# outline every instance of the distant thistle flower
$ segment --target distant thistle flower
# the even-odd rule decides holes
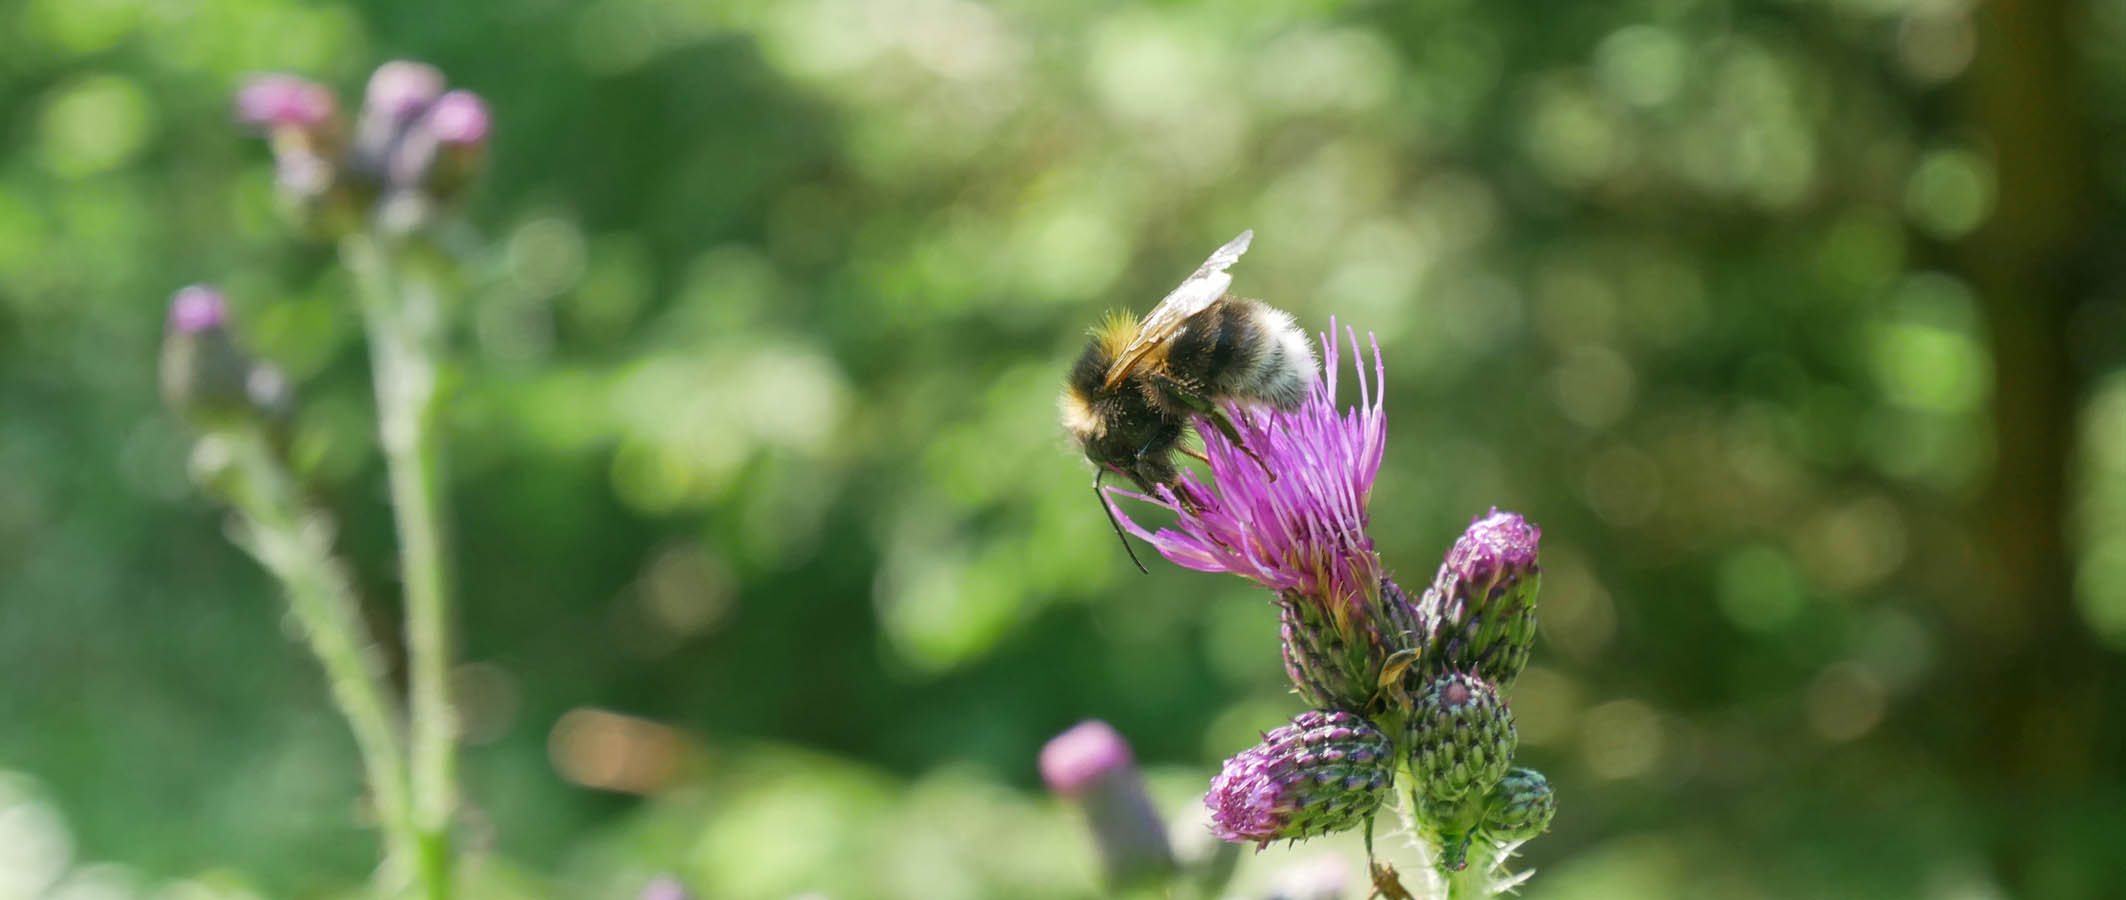
[[[344,133],[336,99],[328,89],[303,79],[283,74],[262,75],[248,82],[237,95],[238,120],[266,132],[273,145],[280,196],[295,222],[323,237],[340,237],[375,221],[398,233],[411,230],[431,220],[435,211],[460,196],[482,165],[492,122],[485,100],[467,90],[446,91],[442,72],[424,63],[401,60],[380,65],[367,84],[351,140]]]
[[[388,181],[390,159],[415,123],[444,92],[445,80],[440,70],[428,64],[405,60],[395,60],[383,64],[374,71],[365,89],[363,105],[357,118],[352,161],[366,175],[379,181]]]
[[[1447,554],[1434,583],[1419,606],[1430,639],[1424,678],[1450,671],[1471,671],[1500,688],[1510,685],[1527,663],[1535,635],[1535,600],[1540,574],[1537,558],[1541,530],[1517,514],[1495,510],[1475,520]]]
[[[1052,792],[1082,807],[1100,852],[1110,885],[1118,888],[1162,877],[1174,870],[1175,862],[1162,819],[1151,806],[1127,741],[1104,721],[1088,720],[1051,739],[1040,752],[1039,767],[1044,780]]]
[[[386,165],[389,183],[401,189],[422,188],[437,202],[448,202],[456,197],[478,171],[492,122],[485,101],[470,91],[456,90],[444,94],[427,107],[423,116],[408,128],[390,152]]]
[[[1213,781],[1204,802],[1212,813],[1214,834],[1225,841],[1267,844],[1271,841],[1311,837],[1352,828],[1378,809],[1392,782],[1396,763],[1392,743],[1364,718],[1348,712],[1309,711],[1265,735],[1261,743],[1228,760]]]
[[[219,291],[201,284],[182,288],[172,296],[160,364],[160,384],[165,403],[194,426],[205,431],[241,421],[251,410],[247,385],[253,363],[229,334],[227,302]]]
[[[264,129],[324,129],[332,124],[338,112],[336,99],[330,90],[312,81],[287,74],[269,74],[252,79],[242,87],[237,98],[237,116],[245,124]]]

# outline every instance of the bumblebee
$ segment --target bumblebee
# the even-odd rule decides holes
[[[1249,247],[1254,233],[1249,229],[1222,246],[1142,320],[1114,314],[1095,328],[1083,353],[1071,369],[1059,401],[1062,422],[1096,468],[1095,492],[1106,473],[1120,474],[1148,493],[1163,484],[1178,492],[1175,452],[1203,457],[1181,446],[1191,417],[1201,417],[1253,458],[1221,406],[1231,401],[1296,409],[1317,377],[1312,345],[1291,316],[1260,301],[1227,294],[1233,278],[1226,271]]]

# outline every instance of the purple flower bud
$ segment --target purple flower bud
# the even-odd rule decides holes
[[[472,91],[454,90],[439,97],[428,112],[426,126],[439,142],[447,146],[475,146],[485,142],[490,132],[491,118],[486,102]]]
[[[1518,515],[1493,509],[1489,515],[1476,519],[1448,553],[1419,609],[1430,644],[1426,676],[1455,671],[1473,671],[1498,686],[1508,686],[1527,663],[1535,636],[1535,599],[1539,584],[1538,547],[1541,530]]]
[[[1454,802],[1472,790],[1482,794],[1505,775],[1518,742],[1510,709],[1492,685],[1472,675],[1449,673],[1436,678],[1417,700],[1408,721],[1411,768],[1426,795],[1437,800]]]
[[[321,129],[330,124],[337,112],[337,102],[331,91],[319,84],[292,75],[270,74],[253,78],[240,89],[236,102],[238,119],[248,125],[267,128]]]
[[[218,291],[206,285],[190,285],[179,290],[173,296],[169,311],[169,326],[172,330],[187,334],[195,334],[211,329],[220,329],[226,324],[227,314],[225,297]]]
[[[1266,844],[1274,840],[1307,838],[1355,827],[1375,811],[1388,793],[1396,762],[1392,745],[1373,725],[1360,716],[1340,711],[1309,711],[1265,735],[1261,743],[1228,760],[1204,799],[1212,814],[1213,833],[1224,841]]]
[[[228,312],[222,295],[210,287],[195,285],[180,289],[172,298],[160,363],[160,388],[166,403],[194,426],[206,431],[248,418],[253,413],[247,386],[252,361],[235,343],[228,330]]]
[[[1176,868],[1163,821],[1152,807],[1126,740],[1107,723],[1090,719],[1051,739],[1039,754],[1039,769],[1052,792],[1079,805],[1084,811],[1098,847],[1110,885],[1117,889],[1166,877]]]
[[[446,93],[429,106],[425,114],[404,129],[384,160],[386,181],[400,192],[419,191],[426,202],[420,204],[424,210],[436,204],[446,204],[455,199],[477,174],[492,124],[485,102],[472,92],[460,90]]]
[[[395,122],[406,122],[422,112],[442,94],[445,82],[441,71],[428,64],[404,60],[384,63],[373,73],[365,92],[364,117],[377,116]]]
[[[1087,787],[1110,774],[1128,770],[1133,764],[1133,756],[1125,739],[1103,720],[1087,720],[1051,739],[1043,748],[1039,757],[1039,769],[1050,790],[1066,797],[1074,797]]]

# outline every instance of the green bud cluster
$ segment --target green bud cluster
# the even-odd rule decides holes
[[[1501,841],[1524,841],[1539,835],[1547,828],[1555,813],[1555,796],[1543,775],[1531,769],[1514,768],[1490,791],[1482,827],[1486,835]]]

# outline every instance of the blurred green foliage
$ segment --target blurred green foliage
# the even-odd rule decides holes
[[[357,319],[328,250],[294,240],[273,214],[267,152],[230,125],[228,98],[247,72],[294,70],[354,91],[379,60],[429,59],[495,106],[494,166],[468,214],[487,237],[464,278],[450,428],[473,837],[494,896],[620,897],[663,870],[718,896],[1088,896],[1095,865],[1068,812],[1036,794],[1038,745],[1081,717],[1103,716],[1132,737],[1178,811],[1223,759],[1290,714],[1269,605],[1239,581],[1125,562],[1052,415],[1060,373],[1103,308],[1146,309],[1215,245],[1248,226],[1259,235],[1235,282],[1324,330],[1332,317],[1381,339],[1393,436],[1373,511],[1385,558],[1421,579],[1465,521],[1497,503],[1545,527],[1543,642],[1514,695],[1528,761],[1562,798],[1554,832],[1527,847],[1531,897],[2091,897],[2120,882],[2115,843],[2126,834],[2126,340],[2119,239],[2126,2],[1975,7],[1967,0],[1079,4],[953,0],[367,2],[27,0],[0,5],[0,769],[0,820],[1,898],[75,860],[98,898],[185,878],[168,896],[316,895],[358,883],[373,858],[352,748],[312,663],[284,632],[273,590],[184,480],[185,435],[155,404],[152,360],[165,297],[187,281],[224,285],[252,344],[302,386],[298,449],[318,495],[339,517],[381,637],[396,645],[392,545]],[[1310,849],[1253,856],[1258,880]]]

